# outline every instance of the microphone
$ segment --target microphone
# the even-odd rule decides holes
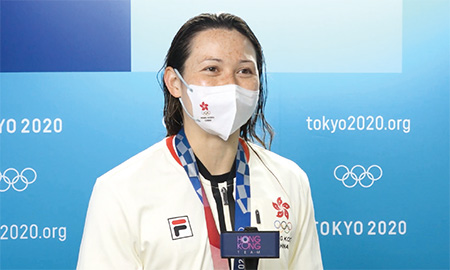
[[[260,231],[255,227],[247,227],[242,231],[222,232],[221,237],[221,258],[243,258],[245,267],[246,270],[257,270],[259,259],[274,258],[279,258],[279,242],[280,240],[279,231]]]
[[[257,270],[259,261],[259,257],[253,257],[255,258],[249,257],[248,258],[244,258],[244,262],[245,268],[247,270]],[[244,230],[244,232],[256,232],[259,230],[255,227],[246,227]]]

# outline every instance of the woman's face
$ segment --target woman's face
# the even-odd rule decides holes
[[[256,54],[253,46],[249,40],[236,30],[218,29],[209,29],[196,34],[191,43],[190,53],[184,65],[184,69],[183,76],[188,84],[207,86],[216,86],[230,84],[235,84],[250,90],[259,90],[259,76],[257,66]]]

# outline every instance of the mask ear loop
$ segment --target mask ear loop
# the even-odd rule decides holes
[[[182,76],[177,69],[174,69],[175,72],[177,76],[187,88],[189,91],[193,92],[193,90],[187,83],[183,78]]]
[[[187,91],[193,92],[193,90],[186,82],[181,75],[177,69],[174,69],[175,72],[177,76],[187,88],[189,90]],[[189,117],[193,120],[197,122],[202,122],[198,119],[195,119],[188,111],[185,106],[180,96],[179,98],[178,98],[184,110]]]

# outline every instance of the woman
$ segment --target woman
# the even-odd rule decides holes
[[[220,258],[219,232],[241,230],[247,227],[256,227],[261,231],[280,230],[280,259],[260,259],[258,269],[322,269],[321,259],[308,180],[304,172],[294,163],[250,142],[256,139],[264,146],[265,136],[259,137],[255,130],[258,122],[264,134],[268,133],[271,141],[272,131],[264,117],[263,110],[265,99],[262,49],[258,41],[246,23],[238,17],[228,14],[201,14],[185,23],[175,36],[167,55],[163,79],[163,86],[165,97],[164,116],[168,137],[115,168],[98,179],[91,198],[77,269],[243,269],[242,259],[225,260]]]

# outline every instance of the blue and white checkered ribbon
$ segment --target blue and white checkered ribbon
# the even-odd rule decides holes
[[[250,222],[251,218],[250,213],[251,208],[250,205],[250,197],[251,199],[250,187],[249,168],[244,149],[239,142],[236,160],[236,174],[235,197],[236,195],[235,204],[235,222],[234,226],[236,230],[241,231],[250,226]],[[187,139],[183,127],[178,134],[174,138],[176,150],[181,163],[185,170],[197,195],[202,203],[203,205],[204,203],[202,196],[202,188],[199,176],[198,168],[192,148],[191,148]],[[235,259],[234,269],[239,269],[239,262],[241,260]]]

